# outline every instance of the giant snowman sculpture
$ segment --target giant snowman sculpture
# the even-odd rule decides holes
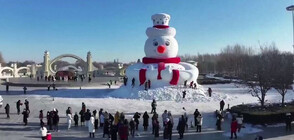
[[[175,38],[176,32],[175,28],[169,26],[170,15],[163,13],[152,15],[153,27],[147,28],[146,32],[148,39],[146,40],[144,49],[146,57],[142,58],[142,64],[141,62],[134,64],[130,66],[126,69],[126,75],[128,78],[128,85],[131,85],[132,80],[135,79],[135,85],[141,85],[150,80],[152,87],[159,87],[171,85],[177,85],[184,84],[185,80],[188,83],[192,82],[197,83],[197,80],[199,72],[197,68],[193,65],[188,63],[181,62],[179,57],[177,57],[178,51],[178,44]]]

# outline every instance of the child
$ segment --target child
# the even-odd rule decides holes
[[[50,131],[47,131],[47,133],[46,140],[52,140],[52,137]]]

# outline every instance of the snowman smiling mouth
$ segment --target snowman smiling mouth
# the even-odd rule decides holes
[[[157,52],[161,54],[165,52],[166,48],[164,45],[161,45],[157,47]]]

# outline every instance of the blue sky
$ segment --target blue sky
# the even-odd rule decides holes
[[[135,61],[140,58],[144,57],[144,44],[147,37],[145,33],[146,28],[152,26],[151,15],[157,13],[164,12],[171,15],[170,26],[175,27],[177,31],[176,38],[179,44],[179,55],[187,54],[208,53],[218,53],[220,49],[228,45],[232,45],[237,43],[258,48],[258,43],[262,44],[275,42],[279,49],[285,51],[292,51],[292,21],[291,12],[286,11],[285,7],[294,4],[293,1],[279,0],[174,0],[172,1],[162,0],[53,0],[47,1],[37,0],[0,0],[0,49],[6,61],[16,61],[33,60],[38,62],[42,62],[44,50],[48,50],[52,58],[65,53],[75,54],[85,59],[88,51],[91,51],[94,61],[112,61],[117,58],[124,62]]]

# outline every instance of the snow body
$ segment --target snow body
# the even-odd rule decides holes
[[[178,44],[175,38],[176,32],[175,28],[168,26],[170,16],[166,14],[154,14],[152,18],[154,26],[147,28],[146,33],[148,37],[145,43],[144,50],[146,57],[143,58],[143,62],[136,63],[130,66],[126,69],[126,74],[129,79],[129,84],[134,77],[135,81],[135,85],[142,85],[146,81],[150,80],[152,84],[151,87],[158,87],[163,86],[184,84],[185,80],[189,83],[193,81],[193,82],[197,84],[197,80],[199,73],[198,68],[190,63],[180,62],[180,58],[177,57],[178,51]],[[145,70],[141,75],[140,70]],[[144,78],[141,78],[143,74]]]

